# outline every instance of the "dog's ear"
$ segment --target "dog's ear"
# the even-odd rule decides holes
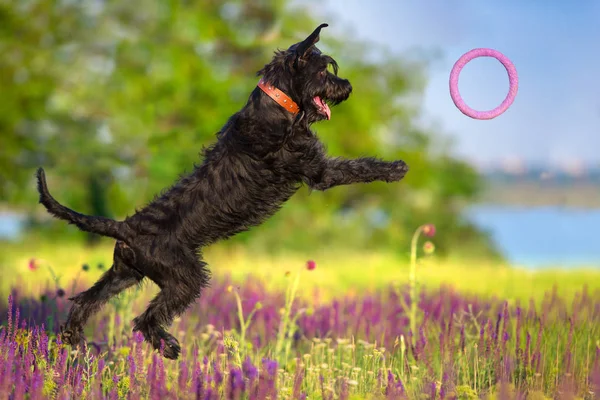
[[[319,37],[321,29],[328,26],[328,23],[324,23],[319,26],[303,41],[298,44],[295,50],[297,58],[301,58],[305,56],[312,47],[319,41],[320,37]]]

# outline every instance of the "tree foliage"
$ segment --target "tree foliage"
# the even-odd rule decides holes
[[[165,1],[142,0],[135,2],[88,0],[0,0],[0,82],[3,94],[0,98],[0,132],[3,141],[0,156],[0,200],[32,210],[37,202],[32,179],[34,168],[43,164],[47,169],[50,187],[58,199],[81,212],[121,218],[138,208],[197,162],[200,148],[209,144],[229,116],[244,104],[257,79],[254,73],[268,61],[276,47],[285,48],[313,30],[317,22],[307,8],[292,8],[290,1],[231,0]],[[465,221],[459,211],[478,194],[480,179],[471,167],[450,155],[448,148],[432,133],[419,128],[415,122],[425,81],[422,65],[388,54],[375,60],[366,56],[375,46],[347,37],[336,37],[332,30],[324,30],[319,47],[340,62],[340,73],[354,84],[351,99],[334,109],[332,119],[314,126],[332,154],[349,157],[376,155],[386,159],[403,159],[412,167],[406,179],[398,184],[377,183],[336,188],[321,194],[302,189],[276,216],[250,234],[243,234],[233,240],[265,248],[306,248],[310,246],[350,246],[364,249],[406,243],[413,229],[426,221],[439,225],[438,247],[443,251],[454,244],[476,243],[489,250],[488,240]]]

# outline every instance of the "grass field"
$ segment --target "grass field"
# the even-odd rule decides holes
[[[56,333],[69,308],[68,295],[84,289],[108,267],[112,251],[109,241],[91,250],[76,244],[31,243],[5,246],[0,258],[3,299],[11,293],[11,307],[0,306],[0,393],[11,393],[11,398],[153,398],[251,399],[470,398],[596,398],[600,385],[600,271],[590,269],[574,271],[550,270],[535,272],[505,266],[477,263],[440,261],[432,257],[422,259],[416,274],[421,287],[414,297],[407,286],[410,269],[404,254],[356,254],[320,249],[309,254],[262,255],[216,247],[205,254],[214,274],[213,285],[169,330],[180,340],[184,352],[178,361],[164,360],[151,350],[139,335],[131,334],[131,319],[141,312],[156,290],[150,283],[111,301],[89,324],[86,330],[87,346],[76,351],[57,342]],[[306,268],[309,259],[317,262],[313,271]],[[417,309],[411,322],[413,300]]]
[[[408,249],[401,254],[379,253],[360,253],[342,252],[324,248],[301,254],[264,255],[252,253],[250,249],[226,250],[216,245],[203,253],[214,276],[228,276],[237,282],[242,282],[250,276],[263,280],[268,289],[281,289],[285,283],[285,272],[304,264],[310,259],[315,261],[319,267],[304,279],[298,294],[312,296],[314,290],[319,290],[322,296],[331,296],[335,294],[349,295],[386,288],[391,284],[407,282],[409,277]],[[450,285],[461,293],[496,297],[512,301],[517,299],[528,300],[533,297],[537,302],[556,285],[558,295],[570,298],[586,284],[591,292],[600,288],[600,270],[592,268],[569,269],[549,268],[535,270],[481,262],[457,261],[440,261],[433,257],[419,259],[418,273],[420,282],[427,287],[435,288],[441,285]],[[81,275],[81,266],[86,264],[95,268],[99,263],[108,268],[111,262],[113,242],[105,241],[100,245],[89,249],[78,243],[64,243],[56,244],[45,242],[9,245],[3,245],[4,251],[0,256],[0,269],[4,272],[0,289],[6,294],[9,287],[22,279],[21,285],[27,285],[26,289],[37,290],[48,282],[50,275],[46,273],[31,273],[28,268],[29,259],[36,259],[41,266],[50,266],[61,273],[66,283]],[[90,281],[99,277],[101,272],[93,268],[87,276]]]

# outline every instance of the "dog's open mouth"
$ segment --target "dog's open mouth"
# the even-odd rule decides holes
[[[314,102],[317,108],[318,112],[326,116],[326,117],[329,121],[331,117],[331,111],[327,103],[322,99],[318,96],[317,96],[313,98],[313,102]]]

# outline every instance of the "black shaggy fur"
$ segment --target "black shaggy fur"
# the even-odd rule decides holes
[[[80,230],[116,238],[113,266],[89,289],[72,298],[73,303],[61,336],[67,344],[76,345],[82,340],[84,326],[89,317],[98,310],[113,296],[139,283],[146,277],[158,285],[161,291],[150,303],[147,309],[133,321],[134,331],[140,331],[156,350],[164,340],[164,356],[175,360],[181,351],[178,341],[166,331],[175,317],[181,314],[200,296],[202,289],[209,285],[210,273],[200,254],[203,247],[258,225],[274,214],[299,188],[303,183],[316,190],[325,190],[335,186],[376,181],[392,182],[402,180],[409,168],[403,161],[386,162],[373,158],[345,159],[328,157],[322,144],[310,128],[312,123],[326,118],[326,113],[320,112],[313,99],[317,95],[332,106],[348,99],[352,89],[350,82],[337,76],[338,65],[332,57],[322,54],[316,46],[323,23],[308,38],[284,51],[276,52],[273,60],[258,73],[267,82],[283,91],[299,105],[301,111],[295,115],[285,110],[257,87],[252,92],[246,105],[232,116],[217,135],[218,140],[204,151],[204,160],[188,175],[136,213],[122,221],[80,214],[58,203],[49,193],[42,167],[37,172],[40,201],[52,215],[76,225]],[[332,65],[333,73],[327,69]]]

